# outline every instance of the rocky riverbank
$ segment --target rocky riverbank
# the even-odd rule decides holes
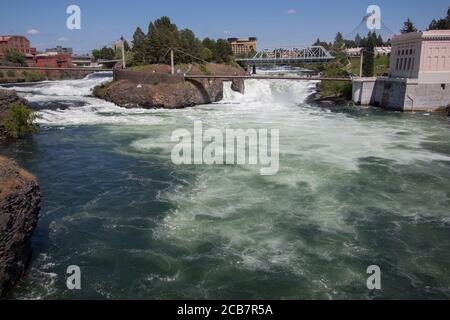
[[[237,67],[225,65],[207,64],[209,65],[186,65],[178,67],[178,72],[174,75],[170,75],[170,68],[167,66],[151,66],[128,70],[120,71],[116,71],[115,77],[115,81],[96,88],[93,93],[96,97],[112,102],[122,107],[129,108],[166,108],[170,109],[190,107],[197,105],[214,103],[223,99],[223,79],[215,79],[185,80],[183,74],[196,75],[212,75],[216,76],[225,75],[245,75],[245,70]],[[231,89],[243,93],[245,89],[244,80],[233,80]]]
[[[14,162],[4,157],[0,156],[0,297],[6,295],[20,279],[26,271],[31,255],[31,241],[32,235],[37,223],[41,200],[39,187],[35,178],[29,173],[21,168]]]
[[[355,106],[354,102],[347,97],[343,95],[332,95],[334,96],[325,95],[319,82],[316,87],[316,91],[307,98],[307,102],[312,105],[324,108],[338,108]]]
[[[41,198],[38,184],[35,178],[29,173],[20,167],[14,162],[0,155],[0,297],[5,296],[15,285],[20,279],[26,271],[31,255],[31,241],[32,235],[37,223]],[[0,89],[0,145],[14,141],[1,124],[5,116],[8,112],[11,104],[16,103],[26,105],[27,101],[21,98],[13,90],[4,90]]]

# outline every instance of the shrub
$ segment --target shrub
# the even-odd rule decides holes
[[[105,91],[111,86],[113,82],[111,81],[106,83],[105,83],[101,85],[94,87],[93,92],[92,90],[92,95],[99,98],[103,98],[105,94]]]
[[[329,81],[322,81],[321,86],[320,84],[321,94],[323,96],[328,96],[341,97],[350,100],[352,96],[352,84],[351,82]]]
[[[26,79],[27,82],[32,82],[45,80],[47,78],[44,75],[39,73],[30,71],[31,72],[24,73],[24,75]]]
[[[16,72],[14,70],[11,70],[7,71],[7,76],[12,78],[15,77],[16,77]]]
[[[0,78],[4,78],[4,74],[3,71],[0,71]]]
[[[31,133],[35,132],[34,122],[37,118],[36,114],[25,106],[17,103],[14,103],[9,106],[9,109],[4,118],[2,124],[8,133],[14,138],[19,138]]]
[[[10,62],[15,64],[19,64],[23,66],[26,66],[27,64],[26,60],[26,56],[20,52],[14,49],[12,49],[6,51],[5,59]]]

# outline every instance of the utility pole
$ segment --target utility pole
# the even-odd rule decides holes
[[[174,56],[174,51],[175,50],[171,49],[171,73],[174,74],[175,74]]]
[[[364,77],[363,76],[363,67],[364,53],[364,49],[362,48],[361,47],[360,63],[360,78]]]
[[[125,42],[123,35],[121,38],[121,42],[122,58],[122,65],[123,69],[126,69],[126,65],[125,48],[124,46]]]

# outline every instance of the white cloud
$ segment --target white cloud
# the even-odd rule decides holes
[[[230,32],[226,30],[222,33],[224,33],[224,35],[229,35],[230,33]]]
[[[57,40],[60,42],[64,42],[69,41],[69,39],[65,37],[61,37]]]
[[[27,32],[27,34],[32,35],[36,35],[40,34],[40,31],[36,29],[29,29]]]
[[[296,9],[289,9],[287,12],[288,15],[291,15],[296,14],[297,10],[296,12]]]

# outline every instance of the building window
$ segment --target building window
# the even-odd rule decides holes
[[[411,70],[411,63],[412,61],[411,56],[408,60],[408,70]]]
[[[397,58],[396,63],[396,70],[400,69],[399,68],[399,64],[400,60],[401,59]]]

